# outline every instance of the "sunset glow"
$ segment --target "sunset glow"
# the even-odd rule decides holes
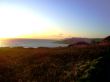
[[[61,29],[56,27],[59,27],[55,25],[52,21],[45,18],[46,17],[41,16],[38,14],[36,14],[30,10],[30,11],[27,9],[21,9],[15,6],[16,7],[8,6],[3,7],[5,6],[1,7],[0,8],[0,30],[1,28],[0,33],[0,38],[40,38],[45,37],[43,38],[50,36],[48,35],[52,35],[59,34],[61,31]]]
[[[79,0],[36,0],[2,0],[4,1],[0,1],[0,38],[43,38],[48,39],[46,38],[59,39],[71,37],[80,37],[97,38],[97,37],[101,38],[106,36],[110,34],[110,7],[109,5],[110,1],[101,0],[85,0],[87,1]]]

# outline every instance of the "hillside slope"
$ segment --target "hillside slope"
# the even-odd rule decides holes
[[[109,64],[110,60],[110,46],[88,46],[90,47],[80,48],[71,47],[49,48],[8,48],[0,48],[0,82],[101,82],[109,82],[110,80],[110,68]]]

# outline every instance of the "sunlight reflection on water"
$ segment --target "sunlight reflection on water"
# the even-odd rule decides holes
[[[11,43],[7,40],[0,40],[0,47],[11,47],[10,44]]]
[[[20,46],[25,47],[31,47],[35,48],[40,47],[56,47],[63,46],[67,46],[67,44],[63,44],[55,43],[54,41],[48,40],[43,40],[29,39],[12,39],[10,40],[0,40],[0,47],[22,47]]]

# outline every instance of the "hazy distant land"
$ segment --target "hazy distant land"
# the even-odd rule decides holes
[[[95,42],[99,42],[103,39],[101,38],[78,38],[80,37],[74,38],[75,37],[71,38],[67,38],[60,40],[45,39],[18,39],[20,38],[16,39],[1,39],[0,42],[0,47],[23,47],[27,48],[32,47],[32,48],[45,47],[61,47],[68,46],[70,44],[74,44],[78,42],[83,42],[92,43],[94,41]]]

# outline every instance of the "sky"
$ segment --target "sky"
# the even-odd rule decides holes
[[[101,38],[110,35],[110,0],[0,0],[0,38],[43,38],[47,39],[49,38],[54,39],[58,39],[72,37],[80,37],[97,38]]]

